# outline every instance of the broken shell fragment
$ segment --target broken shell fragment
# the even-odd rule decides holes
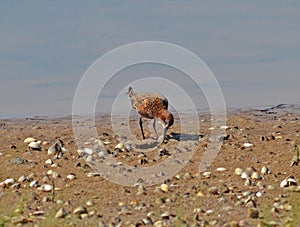
[[[297,186],[297,183],[293,176],[290,176],[288,177],[282,181],[281,180],[280,187],[284,188],[283,187]]]
[[[245,147],[252,147],[254,145],[251,143],[247,142],[242,145]]]

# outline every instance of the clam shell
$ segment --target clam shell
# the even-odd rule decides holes
[[[40,186],[40,189],[45,192],[47,192],[52,191],[53,187],[52,185],[48,184],[44,184]]]
[[[40,152],[41,148],[41,147],[39,143],[35,142],[31,142],[28,144],[28,148],[29,147],[34,150],[39,150]]]
[[[161,191],[166,192],[170,191],[169,190],[169,188],[167,184],[162,184],[160,187]]]
[[[37,142],[36,141],[36,139],[32,138],[33,137],[29,137],[25,139],[24,142],[25,143]]]

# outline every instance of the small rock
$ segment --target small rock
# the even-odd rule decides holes
[[[255,209],[248,209],[248,217],[255,219],[259,218],[259,211]]]
[[[211,194],[217,195],[218,193],[219,195],[219,188],[217,187],[210,187],[212,188],[208,188],[208,192]]]

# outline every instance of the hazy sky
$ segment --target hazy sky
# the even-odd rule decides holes
[[[167,1],[52,1],[25,1],[3,0],[0,4],[0,118],[22,116],[64,114],[71,114],[74,94],[79,81],[90,65],[106,52],[123,45],[134,42],[150,40],[170,42],[184,47],[198,55],[208,66],[214,74],[221,87],[228,107],[272,105],[282,103],[299,103],[300,91],[300,1],[284,1],[268,0],[238,1],[234,0],[222,1],[181,1],[177,0]],[[102,98],[107,98],[111,103],[124,87],[118,85],[125,76],[136,74],[138,78],[151,76],[158,77],[162,75],[171,80],[177,76],[180,85],[195,100],[197,108],[205,107],[205,97],[196,89],[176,70],[156,65],[142,65],[130,68],[119,73],[123,75],[111,81],[110,89],[103,90]],[[137,91],[157,89],[166,94],[171,103],[173,99],[180,100],[177,93],[162,85],[153,85],[157,81],[147,81],[143,84],[137,82],[135,87]],[[98,105],[97,112],[106,109]],[[130,105],[125,100],[124,106]]]

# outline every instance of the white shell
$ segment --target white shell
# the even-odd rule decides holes
[[[224,126],[220,126],[220,129],[228,129],[230,127],[226,125],[222,125]]]
[[[123,143],[120,143],[115,146],[115,150],[118,149],[124,152],[124,151],[128,151],[127,150]]]
[[[241,175],[242,180],[243,179],[245,179],[249,178],[249,174],[247,172],[243,172]]]
[[[5,180],[4,183],[8,186],[10,186],[14,184],[15,182],[15,180],[13,178],[9,178]]]
[[[280,183],[280,187],[289,187],[295,185],[297,185],[297,182],[291,177],[289,177],[285,179]]]
[[[36,181],[32,181],[29,185],[31,187],[37,187],[38,185],[38,181],[34,180]]]
[[[240,176],[241,174],[242,176],[243,171],[244,173],[243,169],[239,168],[236,168],[235,170],[235,174]]]
[[[49,159],[44,162],[47,164],[52,165],[53,163],[54,162],[50,159]]]
[[[36,150],[41,150],[41,147],[39,143],[35,142],[31,142],[28,144],[28,148],[29,147]]]
[[[47,192],[52,191],[53,187],[52,185],[48,184],[44,184],[40,186],[40,189],[43,191]]]
[[[72,174],[67,175],[67,177],[66,178],[70,180],[76,179],[76,175],[72,173]]]
[[[261,170],[261,174],[265,175],[266,174],[270,174],[270,170],[265,166],[263,166]]]
[[[227,169],[223,167],[220,167],[216,169],[216,171],[221,172],[223,172],[227,170]]]
[[[25,143],[37,142],[36,141],[36,139],[32,138],[33,137],[29,137],[25,139],[24,142]]]
[[[249,147],[253,146],[253,144],[248,142],[246,143],[244,143],[243,146],[245,147]]]

